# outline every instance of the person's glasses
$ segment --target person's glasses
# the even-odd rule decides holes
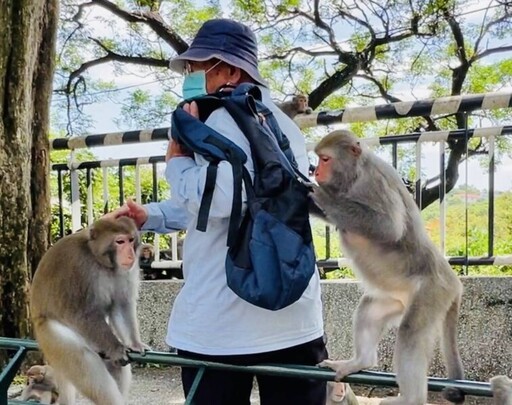
[[[185,62],[183,71],[183,75],[185,75],[185,76],[191,73],[192,73],[192,68],[190,63],[189,62]]]
[[[185,76],[193,72],[194,72],[194,70],[190,62],[185,62],[183,70],[183,75]],[[216,67],[222,63],[221,59],[220,61],[219,59],[215,64],[206,69],[205,68],[201,68],[201,70],[205,70],[205,74],[207,74]],[[199,66],[196,66],[196,71],[198,67]]]

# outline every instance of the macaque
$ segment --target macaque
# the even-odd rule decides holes
[[[142,246],[140,255],[139,259],[139,263],[142,267],[143,265],[147,266],[149,266],[152,264],[150,263],[154,261],[154,251],[153,246],[149,245],[150,244],[146,244]]]
[[[308,96],[300,94],[293,97],[291,101],[286,101],[277,105],[287,116],[289,116],[292,120],[297,114],[301,113],[308,114],[312,113],[312,109],[308,105]]]
[[[327,381],[327,396],[326,405],[358,405],[359,403],[349,384],[343,382],[339,382]]]
[[[138,294],[139,274],[137,249],[139,245],[139,236],[133,220],[126,217],[115,219],[100,219],[87,228],[61,239],[46,252],[37,268],[31,288],[30,304],[36,339],[49,364],[54,368],[60,391],[60,403],[68,405],[75,403],[75,388],[94,403],[102,405],[121,405],[126,403],[131,379],[131,371],[127,351],[145,352],[148,347],[141,342],[136,314],[136,301]]]
[[[47,365],[35,365],[30,367],[26,374],[27,376],[27,382],[24,388],[20,399],[23,401],[35,401],[41,404],[57,404],[59,399],[58,388],[53,373],[53,369]]]
[[[336,379],[340,380],[348,375],[377,365],[377,345],[388,326],[398,325],[397,338],[394,353],[394,364],[400,393],[400,397],[385,399],[381,404],[392,405],[414,405],[427,404],[427,371],[436,340],[441,330],[443,353],[449,379],[464,379],[464,374],[457,343],[457,325],[463,285],[442,254],[428,237],[417,206],[394,168],[360,145],[356,137],[347,130],[333,131],[321,140],[315,149],[320,161],[314,174],[317,184],[311,197],[327,220],[338,228],[344,255],[352,260],[354,270],[364,287],[364,292],[355,312],[353,322],[354,356],[349,360],[340,361],[326,360],[319,365],[336,370]],[[463,391],[455,388],[449,388],[444,391],[445,398],[454,403],[461,403],[464,399]]]
[[[490,379],[491,389],[493,393],[494,403],[496,405],[512,405],[512,380],[505,376],[496,376]]]

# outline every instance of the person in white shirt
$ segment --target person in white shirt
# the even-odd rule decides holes
[[[316,270],[306,290],[298,301],[281,310],[271,311],[252,305],[239,297],[227,286],[225,264],[227,249],[227,236],[233,196],[233,179],[231,165],[225,161],[220,162],[206,232],[196,230],[198,214],[204,187],[208,162],[200,155],[192,155],[171,140],[167,153],[166,177],[171,187],[171,200],[141,206],[131,201],[114,212],[116,216],[130,215],[141,229],[165,233],[186,229],[186,235],[183,247],[183,272],[185,282],[173,305],[165,343],[177,349],[179,354],[195,359],[243,365],[262,363],[279,363],[315,365],[327,357],[323,334],[323,318],[319,275]],[[293,121],[282,112],[271,99],[269,91],[258,70],[257,45],[254,33],[244,25],[229,19],[215,19],[206,22],[199,30],[189,49],[171,61],[170,68],[185,75],[183,92],[185,98],[215,92],[224,86],[235,86],[243,82],[256,83],[262,91],[262,101],[273,113],[283,133],[287,136],[301,172],[307,176],[309,165],[303,135]],[[326,382],[313,379],[298,379],[257,375],[261,405],[324,405],[326,398]],[[194,405],[248,405],[253,382],[253,375],[219,370],[207,370],[201,381],[194,397]],[[248,156],[246,167],[252,176],[254,172],[249,142],[226,110],[222,108],[213,112],[205,123],[238,145]],[[187,396],[198,369],[183,367],[182,372],[182,383]],[[184,106],[184,110],[197,117],[197,105],[193,102]]]

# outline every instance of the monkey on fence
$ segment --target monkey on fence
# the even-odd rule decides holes
[[[59,384],[60,402],[67,405],[75,403],[75,387],[85,396],[96,404],[105,405],[120,405],[126,403],[131,379],[131,373],[127,351],[145,352],[148,347],[141,342],[136,314],[136,301],[138,293],[139,275],[137,248],[139,244],[138,232],[132,219],[124,217],[116,219],[103,218],[77,233],[64,237],[51,247],[43,257],[35,273],[31,288],[31,312],[37,341],[48,362],[54,369]]]
[[[493,395],[495,405],[512,405],[512,380],[505,376],[496,376],[490,379],[491,388]]]
[[[427,402],[427,373],[438,330],[442,331],[442,347],[449,379],[464,379],[464,374],[457,343],[457,324],[462,291],[462,284],[442,254],[428,237],[417,206],[394,168],[360,145],[356,137],[349,131],[341,130],[332,132],[321,140],[314,150],[319,155],[319,164],[315,172],[316,185],[312,198],[327,220],[338,227],[344,254],[353,261],[355,272],[365,289],[354,315],[353,329],[354,355],[350,360],[340,361],[326,360],[319,365],[334,369],[338,380],[352,373],[377,365],[377,346],[384,331],[391,325],[398,325],[397,338],[394,354],[394,362],[400,393],[400,397],[385,399],[381,404],[419,405]],[[451,388],[444,391],[446,399],[456,403],[464,402],[464,394],[458,389]]]
[[[286,101],[277,105],[286,115],[288,115],[292,120],[296,115],[301,113],[308,114],[312,113],[313,110],[308,106],[308,96],[300,94],[293,97],[290,101]]]
[[[57,404],[59,397],[57,384],[51,367],[47,365],[35,365],[30,367],[26,374],[27,376],[27,382],[22,392],[20,400],[24,401],[35,401],[41,404]]]

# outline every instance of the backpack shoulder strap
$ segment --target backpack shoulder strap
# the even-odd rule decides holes
[[[223,160],[229,161],[232,166],[234,182],[234,193],[228,237],[228,245],[235,241],[237,228],[241,215],[241,197],[243,170],[247,157],[244,151],[234,143],[213,129],[202,122],[217,108],[223,105],[223,100],[212,96],[196,99],[200,113],[199,119],[189,114],[179,107],[172,114],[171,135],[172,139],[182,144],[190,150],[199,154],[209,161],[206,176],[205,186],[198,214],[198,219],[196,229],[202,231],[206,231],[216,180],[218,163]]]

